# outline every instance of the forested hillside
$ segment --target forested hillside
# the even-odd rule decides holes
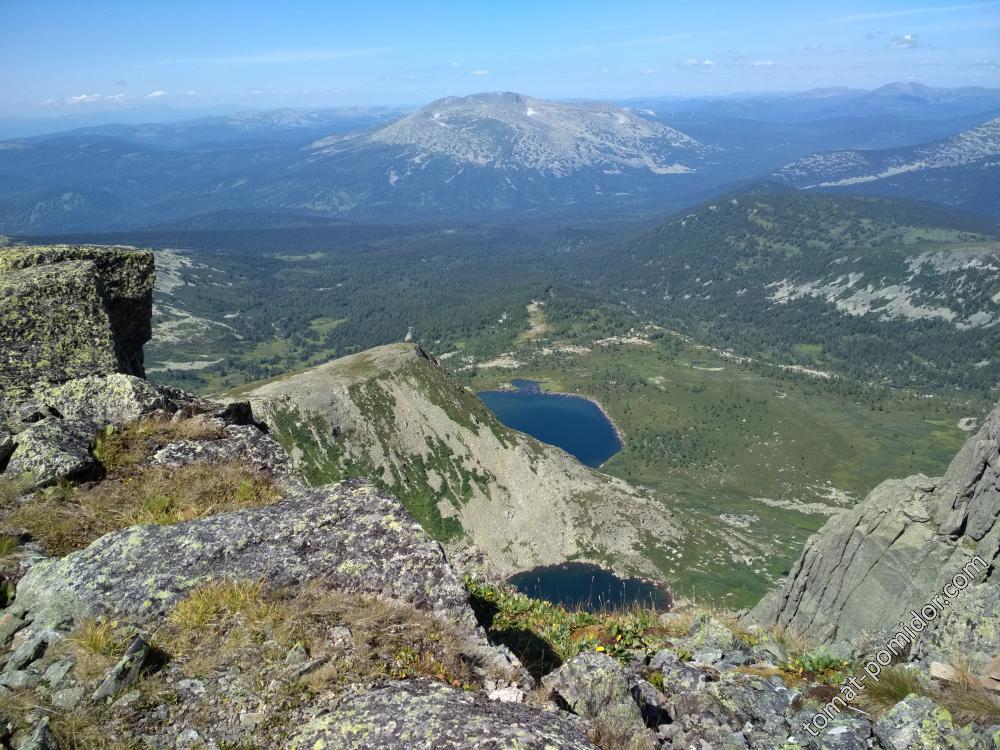
[[[1000,365],[996,358],[1000,313],[1000,252],[995,225],[935,206],[888,199],[757,191],[735,194],[706,203],[620,245],[591,248],[580,259],[580,280],[599,280],[642,316],[745,355],[765,354],[785,363],[840,371],[860,379],[902,385],[988,390],[997,383]]]

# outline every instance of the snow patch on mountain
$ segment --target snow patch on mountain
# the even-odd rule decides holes
[[[335,136],[314,142],[310,147],[314,154],[329,155],[371,146],[391,146],[407,148],[412,162],[442,155],[458,163],[514,171],[529,170],[559,176],[591,168],[607,170],[643,170],[662,175],[692,172],[706,147],[684,133],[644,117],[634,111],[600,103],[560,103],[509,93],[444,98],[377,130],[359,135]]]
[[[805,188],[846,186],[876,181],[911,172],[966,165],[1000,154],[1000,118],[995,118],[977,127],[940,141],[910,148],[881,151],[842,151],[814,154],[786,165],[776,172],[776,176]]]

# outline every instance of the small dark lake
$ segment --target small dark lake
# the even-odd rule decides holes
[[[593,467],[600,466],[623,447],[612,424],[596,404],[584,398],[542,392],[538,381],[512,380],[514,391],[481,391],[477,395],[503,424],[528,434],[545,443],[561,448],[586,465]]]
[[[594,611],[621,609],[636,603],[665,610],[670,607],[671,597],[665,589],[649,582],[634,578],[623,579],[600,567],[586,563],[571,562],[565,564],[539,567],[512,576],[509,581],[519,591],[530,596],[570,607],[580,607]]]

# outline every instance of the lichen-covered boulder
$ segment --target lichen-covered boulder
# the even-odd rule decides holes
[[[59,382],[94,373],[112,372],[118,369],[113,332],[102,300],[100,284],[93,263],[80,261],[0,273],[0,393],[17,394],[26,392],[31,384],[38,381]]]
[[[331,711],[307,723],[286,745],[287,750],[314,750],[321,748],[344,750],[532,750],[598,750],[587,738],[587,725],[573,716],[558,712],[544,712],[522,704],[490,701],[484,693],[470,693],[454,689],[436,681],[420,679],[379,683],[371,691],[346,695]]]
[[[639,707],[632,697],[631,686],[633,681],[620,663],[606,654],[594,652],[585,652],[578,655],[555,671],[543,678],[543,686],[549,690],[552,697],[578,715],[593,721],[605,732],[623,740],[630,737],[643,737],[648,733]]]
[[[71,380],[62,384],[37,389],[34,399],[50,409],[54,409],[65,418],[92,422],[99,428],[112,424],[121,424],[136,420],[157,409],[172,411],[177,407],[162,388],[136,376],[119,373],[114,373],[107,375],[92,375]]]
[[[60,559],[37,563],[20,581],[14,607],[32,613],[32,628],[50,627],[100,614],[141,622],[161,615],[189,591],[203,583],[225,578],[263,580],[275,588],[298,586],[311,580],[333,589],[385,596],[440,615],[471,633],[477,628],[465,591],[440,550],[395,498],[385,495],[367,483],[353,482],[309,490],[290,486],[285,499],[273,505],[238,511],[171,526],[137,526],[104,536],[86,548]]]
[[[90,423],[73,420],[46,418],[32,425],[14,437],[15,446],[6,468],[6,475],[16,476],[27,473],[32,475],[35,486],[46,486],[63,479],[74,479],[86,476],[97,465],[89,450],[96,431]]]
[[[719,681],[709,684],[707,691],[729,710],[739,724],[763,725],[769,718],[783,715],[793,702],[795,694],[788,689],[780,678],[776,676],[766,678],[735,672],[730,672],[723,675]]]
[[[971,726],[959,728],[955,726],[948,711],[924,696],[910,695],[894,707],[874,724],[874,734],[885,750],[974,750],[981,747],[980,741]]]
[[[225,438],[207,441],[182,440],[170,443],[155,453],[150,460],[152,466],[174,467],[197,462],[214,462],[237,461],[270,474],[291,474],[291,462],[286,452],[270,435],[253,426],[225,425]]]
[[[0,394],[23,392],[35,382],[58,383],[87,375],[120,372],[144,376],[142,346],[151,336],[151,319],[154,272],[152,253],[122,248],[65,245],[61,246],[0,248]]]
[[[806,709],[795,714],[790,723],[795,730],[794,735],[799,747],[809,750],[866,750],[871,747],[872,725],[867,719],[856,717],[837,717],[829,721],[823,729],[815,729],[811,724],[813,718],[818,712],[814,709]],[[803,725],[811,727],[807,729]]]

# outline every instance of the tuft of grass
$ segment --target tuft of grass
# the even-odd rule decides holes
[[[994,725],[1000,722],[1000,698],[984,689],[961,686],[947,688],[942,688],[933,696],[952,716],[959,723],[975,723],[981,725]]]
[[[169,417],[148,417],[119,427],[109,426],[99,433],[95,439],[92,454],[109,473],[138,463],[152,453],[155,448],[174,442],[185,440],[211,440],[225,437],[224,428],[198,416],[173,422]]]
[[[59,744],[60,750],[140,750],[144,746],[137,742],[128,743],[110,738],[105,725],[92,712],[82,708],[78,708],[71,712],[54,716],[50,726]]]
[[[321,690],[376,678],[403,679],[420,676],[431,676],[460,688],[476,679],[463,651],[463,642],[450,624],[401,603],[307,586],[293,594],[266,589],[260,581],[224,580],[201,585],[174,606],[159,637],[167,651],[184,662],[184,672],[197,677],[218,670],[222,664],[254,664],[259,673],[261,662],[279,668],[290,648],[301,644],[313,658],[327,657],[328,663],[306,677],[307,689]],[[347,626],[354,635],[348,644],[335,645],[329,631],[339,625]]]
[[[805,638],[796,632],[792,630],[779,625],[771,629],[770,636],[774,642],[782,646],[789,655],[794,657],[808,652],[809,645]]]
[[[212,464],[198,463],[175,468],[144,467],[127,475],[105,481],[90,487],[57,486],[46,490],[8,515],[6,522],[7,527],[23,528],[43,544],[50,554],[61,556],[85,547],[104,534],[136,524],[168,525],[241,509],[271,504],[281,498],[274,479],[234,461]]]
[[[592,728],[588,735],[592,743],[602,750],[657,750],[658,746],[647,733],[637,734],[622,728],[621,723],[613,720],[602,720],[600,716],[591,721]]]
[[[8,476],[0,477],[0,508],[6,508],[13,507],[18,499],[28,491],[33,484],[33,478],[30,471],[16,476],[6,477]]]
[[[176,605],[167,619],[182,632],[196,637],[203,630],[219,623],[225,614],[238,616],[251,628],[275,619],[275,608],[263,598],[264,587],[262,582],[242,580],[223,579],[197,587]]]
[[[0,558],[4,558],[12,554],[18,548],[18,539],[10,534],[0,534]]]
[[[899,665],[895,665],[882,670],[878,682],[870,681],[866,683],[863,699],[866,705],[875,713],[884,713],[911,694],[929,696],[930,692],[925,686],[917,671]]]
[[[103,675],[111,665],[124,654],[133,634],[122,627],[117,621],[100,618],[93,618],[85,621],[75,628],[65,641],[66,645],[75,657],[75,671],[77,675],[86,679]]]

